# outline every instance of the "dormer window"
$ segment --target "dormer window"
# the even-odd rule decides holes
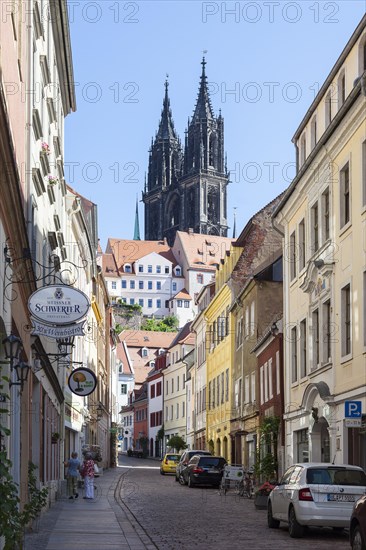
[[[147,357],[148,355],[148,350],[145,346],[143,349],[142,347],[142,357]]]
[[[154,368],[155,366],[155,360],[154,362],[153,360],[149,362],[149,364],[150,368]]]
[[[161,347],[158,351],[158,355],[160,356],[160,355],[164,354],[165,350],[162,348]]]
[[[119,366],[118,371],[121,375],[123,372],[123,363],[120,363]]]
[[[131,273],[132,271],[131,264],[125,264],[124,267],[124,271],[127,273]]]
[[[181,268],[182,267],[178,266],[175,268],[175,272],[176,276],[181,276]]]

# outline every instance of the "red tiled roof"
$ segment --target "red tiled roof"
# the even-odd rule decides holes
[[[120,340],[126,342],[129,348],[134,347],[143,348],[141,347],[161,349],[162,348],[167,349],[175,337],[177,333],[173,332],[160,332],[154,331],[132,330],[126,330],[120,334]]]
[[[205,270],[215,271],[217,266],[230,248],[231,243],[235,240],[229,238],[211,235],[200,234],[178,231],[175,239],[179,238],[189,266],[189,268],[193,268]]]
[[[123,364],[123,374],[132,374],[132,371],[129,357],[126,348],[126,343],[124,342],[119,342],[116,349],[117,353],[117,357]]]
[[[106,253],[114,254],[117,265],[120,267],[127,263],[132,264],[137,260],[151,253],[155,252],[171,262],[175,266],[177,262],[171,250],[166,241],[140,241],[109,238],[107,244]]]
[[[111,276],[115,277],[119,276],[119,273],[113,254],[102,254],[101,259],[103,273],[105,277]]]
[[[172,342],[170,348],[171,348],[178,344],[184,344],[182,343],[190,344],[194,344],[195,342],[195,333],[191,332],[191,327],[192,323],[191,321],[187,323],[184,326],[176,336]]]
[[[172,299],[177,299],[192,300],[191,296],[190,295],[185,288],[181,290],[178,293],[172,297]]]

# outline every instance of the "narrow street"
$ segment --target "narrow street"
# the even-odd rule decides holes
[[[252,500],[237,497],[232,491],[225,496],[221,496],[216,488],[189,488],[176,483],[173,475],[162,476],[159,471],[159,462],[132,458],[120,455],[119,462],[122,474],[119,493],[122,500],[122,506],[127,507],[147,534],[159,549],[163,550],[216,548],[223,549],[237,549],[250,548],[254,550],[273,549],[289,549],[293,550],[314,548],[318,550],[350,548],[347,531],[341,534],[335,533],[330,529],[309,529],[303,539],[290,539],[286,525],[277,530],[269,530],[266,521],[266,511],[255,509]]]

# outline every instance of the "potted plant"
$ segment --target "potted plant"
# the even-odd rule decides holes
[[[51,442],[52,444],[56,444],[60,438],[60,434],[57,432],[53,432],[51,435]]]
[[[255,493],[254,504],[257,509],[267,509],[268,497],[270,493],[275,486],[271,483],[267,481],[261,485]]]

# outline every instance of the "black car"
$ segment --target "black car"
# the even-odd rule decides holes
[[[185,480],[190,488],[196,485],[207,485],[220,486],[224,468],[227,463],[226,459],[222,457],[210,456],[203,456],[195,455],[189,462],[183,473]]]
[[[353,550],[366,550],[366,495],[364,495],[358,499],[354,506],[350,521],[350,527],[349,531],[350,537],[350,543]]]
[[[191,458],[196,455],[206,455],[210,456],[212,454],[208,451],[202,450],[187,450],[182,453],[180,460],[177,466],[176,471],[175,481],[180,482],[183,486],[186,482],[185,479],[184,472]]]

